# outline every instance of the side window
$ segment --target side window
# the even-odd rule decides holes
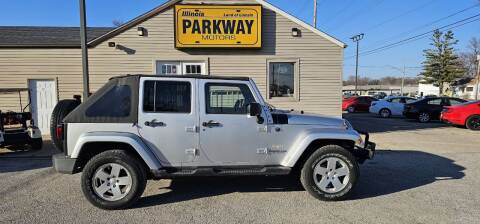
[[[130,86],[126,85],[121,85],[119,86],[115,86],[109,90],[86,110],[85,115],[88,117],[126,117],[130,116],[131,104],[131,98],[132,92]]]
[[[442,101],[442,99],[440,98],[438,99],[432,99],[427,102],[427,104],[432,105],[441,105]]]
[[[412,103],[418,100],[412,98],[408,98],[407,100],[406,98],[406,103]]]
[[[145,81],[144,85],[143,108],[144,112],[171,113],[191,113],[191,87],[190,82],[161,81]]]
[[[392,103],[404,103],[404,99],[402,98],[395,98],[391,100]],[[402,101],[403,99],[403,102]]]
[[[464,102],[454,99],[450,99],[449,102],[450,100],[450,105],[457,105],[465,103]]]
[[[247,106],[251,103],[256,101],[247,85],[243,84],[234,84],[212,83],[208,83],[205,85],[206,109],[206,114],[247,114]]]

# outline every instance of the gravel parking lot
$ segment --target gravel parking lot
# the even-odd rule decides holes
[[[477,190],[480,185],[480,133],[445,125],[440,123],[422,124],[398,118],[383,119],[367,114],[344,114],[345,118],[351,121],[355,128],[371,132],[371,138],[380,150],[374,160],[366,162],[361,168],[361,177],[354,195],[350,200],[339,202],[323,202],[314,199],[303,190],[296,179],[281,177],[241,177],[216,179],[206,178],[175,180],[150,181],[142,198],[135,208],[121,211],[104,211],[91,206],[82,195],[79,182],[80,174],[72,175],[63,175],[55,173],[51,167],[50,156],[54,151],[48,142],[44,150],[37,152],[28,152],[0,149],[0,223],[153,223],[316,223],[337,222],[354,223],[477,223],[480,218],[480,195]]]

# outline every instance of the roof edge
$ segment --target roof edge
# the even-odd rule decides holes
[[[108,39],[121,33],[140,23],[153,16],[161,12],[167,8],[183,0],[170,0],[155,8],[135,18],[120,26],[115,29],[100,36],[88,42],[87,45],[90,47],[94,47]]]
[[[183,0],[170,0],[159,6],[133,19],[119,27],[88,42],[88,47],[94,47],[104,41],[144,21],[152,16],[157,14],[161,12],[167,8],[173,5],[182,1]],[[343,48],[347,48],[346,44],[332,36],[306,23],[294,16],[267,2],[263,0],[254,0],[258,3],[268,8],[273,11],[282,15],[294,22],[313,32],[318,35]]]

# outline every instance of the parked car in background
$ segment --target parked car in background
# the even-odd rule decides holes
[[[410,119],[416,119],[420,122],[424,123],[428,122],[432,120],[440,120],[440,115],[444,107],[448,106],[457,105],[467,102],[466,100],[461,99],[457,98],[443,97],[433,97],[431,98],[427,98],[410,103],[406,103],[403,115]]]
[[[457,105],[445,107],[441,114],[441,120],[448,123],[456,125],[465,126],[472,130],[480,130],[480,101],[475,101],[473,102],[469,102]]]
[[[349,113],[358,112],[368,112],[370,106],[373,101],[378,101],[378,99],[368,96],[359,96],[357,97],[352,97],[343,99],[342,106],[342,110],[344,111],[348,111]]]
[[[393,97],[388,97],[382,100],[377,101],[373,101],[369,109],[369,112],[375,114],[379,115],[384,118],[387,118],[393,115],[394,116],[401,116],[403,113],[405,104],[414,102],[416,99],[408,97],[395,96]]]

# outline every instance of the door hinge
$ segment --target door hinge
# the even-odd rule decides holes
[[[190,148],[192,149],[187,149],[185,150],[185,154],[190,155],[196,156],[198,153],[198,149],[194,148]]]
[[[186,132],[197,133],[199,131],[199,127],[195,125],[194,126],[186,127],[185,130]]]
[[[258,148],[257,150],[257,154],[268,154],[268,148]]]

